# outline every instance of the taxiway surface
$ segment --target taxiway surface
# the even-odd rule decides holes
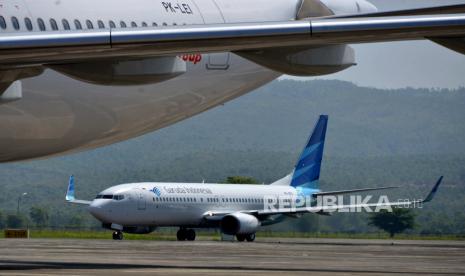
[[[163,241],[135,241],[47,239],[12,240],[0,239],[0,275],[135,275],[147,275],[151,274],[172,275],[184,274],[195,275],[337,275],[465,275],[465,242],[455,241],[400,241],[374,240],[307,239],[257,239],[256,243],[203,241],[187,242]]]

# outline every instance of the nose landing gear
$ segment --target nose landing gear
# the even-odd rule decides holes
[[[112,235],[113,240],[123,240],[123,232],[121,231],[114,231]]]
[[[177,231],[177,240],[180,241],[188,240],[189,241],[194,241],[196,237],[196,234],[194,230],[193,229],[189,229],[181,228]]]

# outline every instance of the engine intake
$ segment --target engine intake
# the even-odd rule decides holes
[[[225,234],[229,235],[246,234],[250,234],[255,233],[260,225],[260,223],[256,217],[254,216],[238,212],[224,216],[221,221],[220,224],[221,231]]]

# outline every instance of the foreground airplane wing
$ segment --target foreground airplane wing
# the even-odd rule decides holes
[[[308,213],[329,214],[336,211],[347,211],[357,209],[363,209],[367,208],[371,209],[376,208],[384,209],[387,207],[394,208],[398,207],[403,208],[416,208],[420,206],[424,203],[430,202],[434,197],[442,181],[443,177],[442,175],[437,181],[432,189],[424,199],[419,200],[405,201],[393,202],[371,203],[352,204],[344,205],[316,206],[289,208],[254,210],[244,210],[239,212],[254,215],[259,217],[264,216],[286,214],[290,215],[297,214]],[[204,214],[205,219],[213,221],[220,220],[224,216],[229,214],[232,212],[219,212],[209,211]]]
[[[378,42],[402,40],[458,38],[465,37],[465,14],[445,14],[439,15],[392,16],[370,16],[359,18],[309,18],[291,21],[201,25],[122,29],[103,29],[86,31],[80,30],[58,32],[4,33],[0,38],[0,65],[29,65],[62,63],[113,57],[123,58],[170,55],[194,52],[239,51],[278,47]]]

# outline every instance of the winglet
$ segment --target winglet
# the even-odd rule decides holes
[[[69,182],[67,191],[66,196],[66,201],[74,201],[75,199],[75,194],[74,181],[74,177],[72,174],[69,178]]]
[[[440,177],[437,181],[433,188],[427,196],[423,201],[423,202],[427,202],[431,201],[434,197],[438,189],[438,188],[442,181],[443,177],[444,176],[440,176]]]

